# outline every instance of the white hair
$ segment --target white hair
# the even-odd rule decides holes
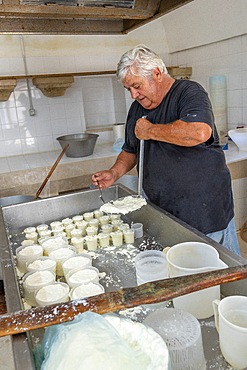
[[[132,75],[146,77],[151,77],[152,73],[155,68],[159,68],[161,73],[168,74],[165,64],[161,58],[154,52],[148,48],[144,45],[139,45],[134,48],[130,50],[123,54],[117,66],[117,71],[116,75],[118,80],[123,81],[129,71]]]

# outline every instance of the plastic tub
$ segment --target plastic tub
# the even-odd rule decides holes
[[[47,270],[50,271],[55,274],[56,272],[56,261],[55,261],[47,256],[41,256],[41,257],[26,263],[27,270],[28,272],[41,271]]]
[[[70,297],[72,300],[89,297],[104,293],[105,291],[104,287],[101,284],[97,283],[93,283],[91,282],[87,284],[82,284],[76,287],[71,290]]]
[[[25,273],[27,272],[27,268],[26,264],[36,258],[43,256],[43,247],[37,244],[33,244],[33,245],[17,247],[16,251],[17,267],[21,273]]]
[[[34,306],[36,305],[35,296],[34,296],[36,291],[44,286],[54,283],[55,281],[56,276],[52,272],[45,270],[47,271],[39,271],[27,273],[24,277],[23,280],[24,298],[27,304]]]
[[[88,267],[75,269],[69,272],[67,276],[67,282],[71,289],[82,284],[87,284],[91,282],[94,283],[99,283],[99,270],[94,267],[90,266]]]
[[[75,255],[76,255],[76,248],[72,246],[67,246],[69,247],[63,247],[52,251],[49,255],[50,258],[55,260],[56,262],[56,275],[59,276],[64,276],[63,268],[62,267],[62,263],[69,258],[70,258]]]
[[[160,251],[154,250],[147,250],[139,253],[135,258],[135,263],[137,283],[138,285],[153,281],[164,279],[168,278],[169,276],[167,259],[165,253]]]
[[[60,282],[55,282],[52,284],[50,284],[41,288],[35,292],[35,297],[36,305],[40,307],[44,306],[49,305],[66,302],[69,300],[69,293],[70,289],[68,285],[66,283]]]
[[[81,254],[77,254],[69,258],[62,263],[62,267],[65,278],[66,277],[70,271],[74,270],[77,268],[82,268],[87,267],[92,265],[92,258],[89,254],[83,253],[79,253]]]

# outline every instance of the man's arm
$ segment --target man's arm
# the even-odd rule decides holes
[[[138,139],[148,140],[152,139],[182,146],[187,146],[189,147],[197,145],[207,141],[210,138],[212,131],[211,127],[206,123],[200,122],[185,122],[182,120],[178,120],[168,124],[153,124],[146,119],[142,118],[137,120],[135,130],[135,134]]]

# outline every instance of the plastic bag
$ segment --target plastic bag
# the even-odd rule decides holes
[[[136,353],[119,334],[117,330],[102,316],[91,312],[87,312],[77,316],[72,322],[64,323],[46,328],[41,348],[36,353],[36,365],[42,370],[78,370],[82,369],[99,370],[143,370],[147,368],[136,358]]]

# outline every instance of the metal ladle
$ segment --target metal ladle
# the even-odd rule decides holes
[[[140,140],[140,145],[139,160],[138,183],[138,196],[140,197],[142,196],[142,192],[143,174],[143,170],[144,152],[144,140]]]
[[[139,164],[138,179],[138,197],[140,197],[142,196],[142,192],[143,176],[143,170],[144,152],[144,140],[141,139],[140,142],[139,160]],[[147,114],[146,116],[142,116],[143,119],[147,118]]]
[[[105,202],[102,195],[102,189],[101,189],[98,181],[96,177],[96,179],[99,191],[100,192],[99,197],[101,200],[104,205],[105,203]]]

